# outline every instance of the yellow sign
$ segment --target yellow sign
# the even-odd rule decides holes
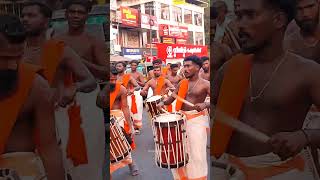
[[[187,3],[185,1],[185,0],[171,0],[173,1],[173,5],[179,5]]]

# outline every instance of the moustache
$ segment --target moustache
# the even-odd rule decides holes
[[[16,84],[18,77],[18,72],[17,70],[13,70],[9,69],[7,70],[0,70],[0,93],[7,93],[12,90],[13,90]]]

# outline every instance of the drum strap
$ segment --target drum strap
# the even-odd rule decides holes
[[[187,79],[183,79],[182,81],[181,79],[180,88],[179,86],[178,96],[184,99],[185,99],[186,95],[187,95],[189,82]],[[183,102],[181,100],[177,100],[176,105],[176,111],[180,111],[182,107]]]
[[[253,56],[251,55],[238,54],[231,59],[226,69],[219,93],[218,101],[217,106],[220,110],[232,117],[237,119],[241,111],[243,103],[247,94],[248,90],[251,67]],[[214,120],[214,122],[211,137],[211,142],[212,146],[211,151],[211,155],[218,158],[225,152],[234,129],[222,123],[218,120]]]
[[[117,96],[118,96],[118,94],[120,91],[121,84],[118,82],[117,81],[116,86],[114,91],[110,93],[110,109],[112,109],[112,108]]]
[[[40,67],[35,66],[27,64],[21,63],[18,67],[18,77],[19,81],[16,92],[12,95],[11,96],[0,101],[1,122],[0,129],[1,134],[0,139],[0,154],[3,154],[8,139],[14,126],[17,119],[20,111],[28,96],[31,88],[32,88],[33,82],[36,74],[40,69]]]

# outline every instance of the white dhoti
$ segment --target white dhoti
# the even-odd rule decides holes
[[[217,162],[226,164],[232,166],[237,169],[236,173],[230,174],[229,168],[226,170],[221,168],[213,167],[212,171],[214,172],[212,178],[216,180],[282,180],[286,179],[295,180],[317,180],[314,176],[312,167],[310,167],[309,162],[308,155],[304,152],[293,158],[283,162],[276,154],[270,153],[262,155],[242,158],[243,157],[239,158],[225,154],[218,160],[214,160]]]
[[[189,156],[189,160],[188,164],[184,167],[172,170],[173,176],[175,180],[179,180],[184,178],[202,180],[206,180],[208,173],[207,150],[206,146],[207,144],[207,128],[209,127],[208,116],[206,111],[199,112],[195,111],[181,111],[186,115],[187,119],[186,134],[187,132],[187,151]]]
[[[17,179],[13,177],[17,176],[22,180],[37,180],[41,179],[46,180],[46,175],[43,164],[39,156],[36,154],[32,152],[16,152],[14,153],[10,153],[4,154],[0,156],[0,169],[9,169],[15,171],[7,176],[1,177],[1,174],[0,176],[0,180],[15,179]]]
[[[153,96],[153,92],[152,88],[150,88],[148,89],[147,98],[149,98]]]
[[[95,88],[97,89],[90,93],[78,93],[76,99],[78,104],[80,104],[81,108],[82,125],[81,126],[83,130],[85,138],[88,160],[88,164],[85,164],[74,167],[71,160],[67,159],[66,155],[66,151],[69,135],[69,119],[67,111],[67,108],[61,108],[56,111],[56,122],[58,138],[61,140],[61,144],[66,171],[71,175],[73,179],[81,180],[94,179],[102,179],[103,172],[105,164],[105,137],[104,118],[102,110],[96,106],[96,99],[99,92],[99,88]]]
[[[135,102],[137,107],[137,113],[134,113],[131,111],[132,105],[133,94],[132,96],[128,96],[127,99],[128,105],[130,110],[130,114],[133,120],[133,122],[134,128],[139,129],[143,128],[142,127],[142,123],[143,105],[143,98],[140,94],[140,92],[142,90],[137,91],[134,91]]]

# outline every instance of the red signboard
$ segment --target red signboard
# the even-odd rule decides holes
[[[175,39],[174,38],[168,37],[162,37],[162,43],[169,44],[175,44],[175,41],[174,43]]]
[[[188,45],[172,44],[173,45],[167,44],[157,44],[158,53],[158,57],[164,60],[169,59],[179,59],[184,58],[191,55],[203,56],[207,56],[208,55],[208,51],[207,46],[192,45]]]
[[[120,8],[121,14],[121,18],[123,26],[124,25],[138,27],[138,10],[131,8],[121,6]]]
[[[188,27],[178,26],[172,25],[160,24],[159,27],[159,35],[162,36],[178,38],[184,39],[188,39]]]
[[[145,14],[140,13],[142,14],[140,14],[141,18],[141,28],[150,29],[150,23],[152,28],[153,29],[158,29],[158,27],[157,18],[154,16],[149,15]]]

